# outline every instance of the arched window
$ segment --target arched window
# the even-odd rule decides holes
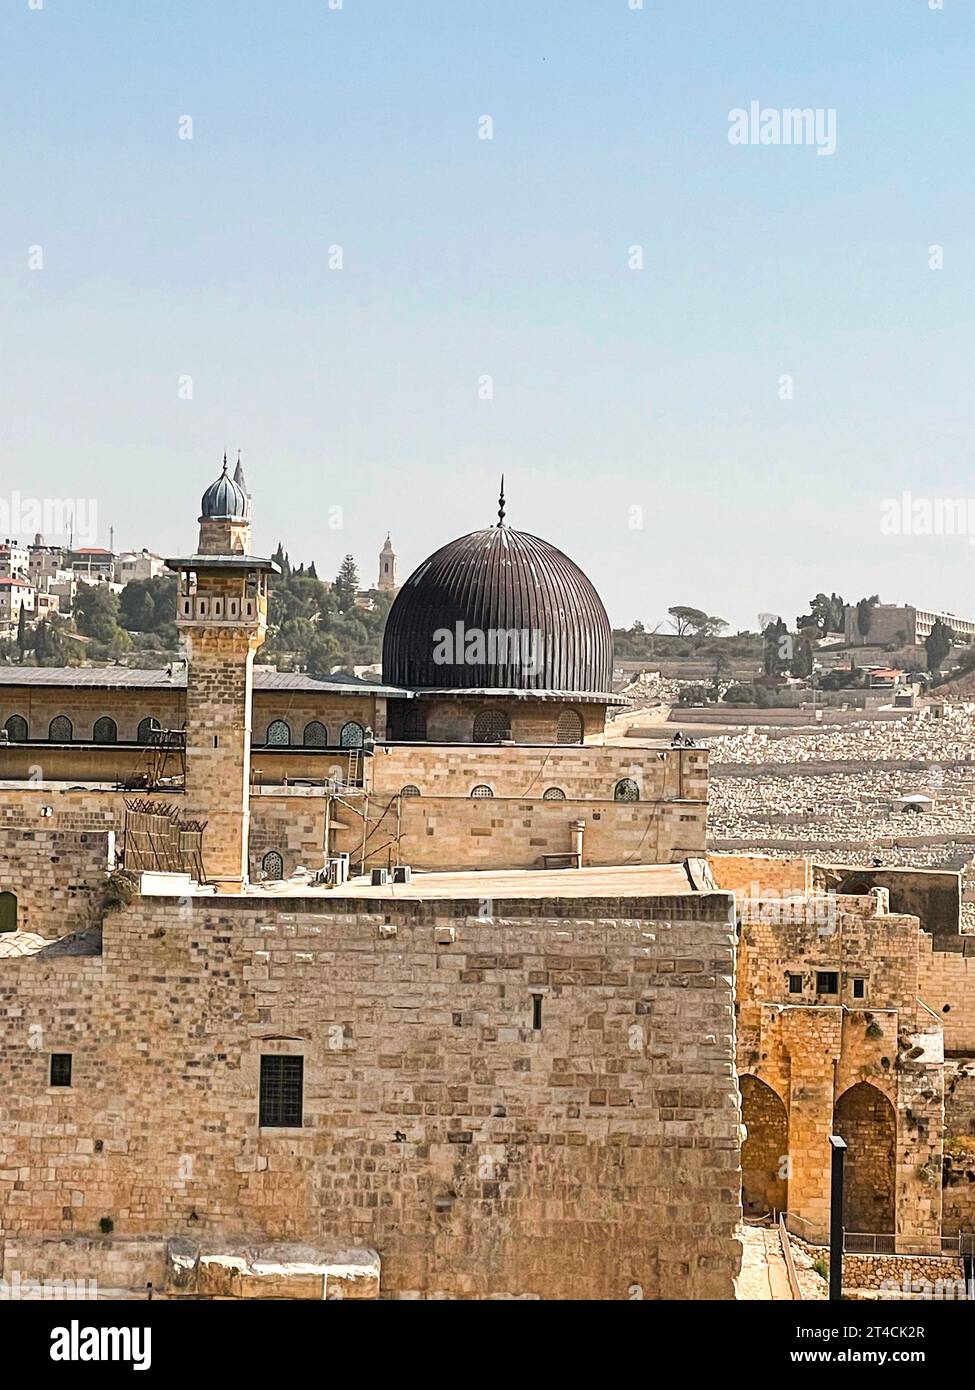
[[[71,742],[73,738],[73,726],[71,721],[67,716],[59,715],[52,719],[49,726],[49,741],[60,743]]]
[[[100,743],[117,743],[117,724],[111,717],[101,716],[95,722],[93,728],[93,741]]]
[[[473,728],[473,741],[479,743],[490,743],[510,739],[511,734],[509,717],[505,711],[498,709],[490,709],[479,712],[475,718]]]
[[[575,709],[564,709],[558,716],[556,728],[556,740],[558,744],[563,745],[581,744],[583,740],[583,721],[581,716]]]
[[[16,896],[12,892],[4,891],[0,893],[0,933],[17,931],[17,919],[18,905]]]
[[[327,727],[321,722],[316,720],[308,723],[303,729],[303,745],[310,747],[328,747]]]
[[[419,797],[421,794],[419,788],[412,784],[407,784],[402,788],[400,793],[402,797]]]
[[[637,802],[640,798],[638,785],[636,781],[630,778],[624,778],[617,783],[614,792],[614,800],[621,802]]]
[[[469,795],[474,799],[491,798],[494,796],[493,790],[485,784],[481,784],[474,787]]]
[[[364,732],[362,726],[354,721],[349,721],[342,727],[340,735],[340,746],[344,748],[357,748],[363,746]]]
[[[137,727],[137,742],[144,744],[149,743],[151,734],[160,729],[159,721],[153,717],[145,717],[139,723]]]
[[[277,850],[269,850],[262,858],[262,872],[265,880],[281,880],[283,876],[283,857]]]
[[[426,713],[414,702],[407,707],[402,723],[402,739],[410,741],[425,741],[427,737]]]
[[[564,791],[560,788],[556,787],[550,787],[543,792],[543,800],[550,801],[562,801],[566,800]]]
[[[6,720],[5,727],[10,742],[26,742],[28,738],[28,725],[26,719],[18,715],[12,715]]]
[[[291,744],[291,729],[287,722],[277,718],[268,725],[265,742],[267,746],[286,746]]]

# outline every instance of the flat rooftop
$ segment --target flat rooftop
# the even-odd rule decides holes
[[[415,873],[410,883],[373,886],[365,875],[333,888],[311,886],[301,878],[268,884],[251,885],[246,895],[277,899],[318,896],[335,899],[409,900],[503,898],[631,897],[649,897],[691,894],[713,888],[703,883],[696,885],[683,863],[661,865],[593,867],[547,870],[500,870]]]

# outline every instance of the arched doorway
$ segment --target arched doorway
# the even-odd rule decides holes
[[[841,1136],[847,1144],[844,1167],[844,1191],[843,1224],[848,1232],[894,1233],[895,1225],[896,1118],[892,1104],[881,1091],[869,1083],[861,1082],[851,1087],[841,1096],[834,1109],[833,1132]]]
[[[755,1076],[744,1074],[738,1078],[742,1104],[742,1121],[748,1133],[742,1147],[742,1201],[744,1217],[760,1217],[770,1212],[787,1210],[788,1197],[788,1116],[784,1103],[770,1087]]]

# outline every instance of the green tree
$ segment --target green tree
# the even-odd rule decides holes
[[[939,618],[935,623],[929,635],[925,640],[925,648],[927,656],[928,670],[932,672],[939,671],[950,652],[954,638],[953,630]]]
[[[792,642],[786,625],[782,619],[779,617],[772,622],[768,623],[763,632],[763,666],[766,675],[781,675],[790,665],[793,654]]]
[[[68,635],[66,622],[56,614],[52,614],[37,624],[34,635],[34,646],[35,658],[39,666],[55,667],[69,665],[72,649]]]
[[[791,668],[793,676],[804,679],[812,676],[813,666],[813,651],[811,642],[805,637],[800,637],[795,644],[795,650]]]
[[[344,557],[334,584],[334,591],[339,612],[347,613],[354,605],[359,586],[359,574],[354,558],[350,553]]]
[[[99,643],[108,646],[117,641],[120,631],[118,620],[119,614],[119,599],[107,585],[85,585],[79,585],[73,606],[73,614],[75,625],[78,631]]]
[[[868,598],[862,598],[857,605],[857,629],[861,637],[865,639],[869,634],[872,624],[872,610],[879,602],[879,595],[874,595]]]

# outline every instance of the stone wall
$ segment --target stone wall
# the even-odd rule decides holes
[[[556,728],[559,715],[567,708],[575,711],[583,721],[585,742],[601,742],[604,736],[606,705],[586,702],[574,704],[570,701],[509,698],[481,698],[473,695],[460,698],[423,697],[417,702],[421,713],[425,716],[428,739],[444,742],[466,743],[472,741],[474,720],[479,712],[496,709],[505,712],[510,722],[511,738],[519,743],[555,744],[557,740]]]
[[[715,881],[719,888],[749,897],[771,897],[775,895],[804,895],[812,888],[809,864],[806,859],[772,859],[757,855],[722,853],[709,855],[709,861]]]
[[[478,919],[476,903],[298,898],[271,904],[242,898],[144,899],[106,921],[103,957],[38,956],[4,962],[0,974],[0,1065],[8,1080],[0,1123],[0,1194],[7,1242],[96,1236],[103,1218],[112,1221],[114,1240],[160,1237],[338,1240],[380,1251],[385,1295],[524,1296],[628,1299],[637,1284],[646,1297],[731,1298],[740,1257],[738,1099],[734,1082],[733,927],[728,898],[713,894],[673,898],[497,902],[493,919]],[[299,1129],[262,1129],[257,1121],[260,1057],[283,1052],[304,1057],[304,1121]],[[74,1054],[72,1087],[48,1087],[51,1051]],[[43,1052],[29,1043],[27,1020],[43,1029]]]
[[[393,795],[409,784],[417,787],[422,796],[469,796],[474,786],[489,785],[495,796],[540,800],[548,788],[560,789],[567,799],[613,800],[616,786],[624,777],[637,783],[641,802],[688,800],[707,802],[707,751],[703,749],[631,749],[599,745],[530,747],[509,745],[391,744],[378,747],[369,767],[371,789],[378,794]]]
[[[921,943],[919,962],[919,993],[924,1002],[938,1017],[944,1030],[945,1048],[948,1053],[975,1053],[975,953],[975,941],[971,938],[957,938],[957,950],[945,950],[945,940],[934,943],[930,937],[923,937]]]
[[[583,864],[587,866],[669,863],[704,854],[706,832],[706,804],[701,802],[639,803],[553,801],[432,796],[419,798],[373,798],[369,808],[370,825],[367,840],[367,865],[385,866],[389,859],[421,869],[539,868],[545,854],[564,855],[573,849],[573,824],[584,820]],[[336,812],[346,829],[336,829],[333,848],[350,851],[355,862],[361,857],[362,822],[338,804]]]
[[[0,891],[12,891],[17,899],[17,929],[49,938],[84,929],[99,917],[106,875],[115,863],[115,832],[102,828],[68,829],[53,825],[50,817],[29,828],[0,823]]]
[[[766,1083],[788,1115],[787,1208],[801,1219],[803,1232],[826,1238],[829,1207],[829,1134],[846,1126],[857,1139],[857,1163],[851,1165],[847,1219],[849,1228],[892,1234],[902,1243],[938,1238],[941,1220],[941,1160],[944,1125],[944,1070],[939,1022],[918,1003],[919,955],[926,938],[914,917],[886,913],[886,890],[876,889],[862,896],[811,894],[806,898],[737,896],[735,905],[741,922],[737,974],[739,1071]],[[858,1119],[866,1113],[883,1117],[885,1124],[857,1128]],[[836,993],[821,988],[820,975],[835,975]],[[754,1112],[750,1136],[763,1125],[761,1110]],[[854,994],[854,981],[863,981],[863,997]],[[799,977],[800,991],[790,989],[790,976]]]

